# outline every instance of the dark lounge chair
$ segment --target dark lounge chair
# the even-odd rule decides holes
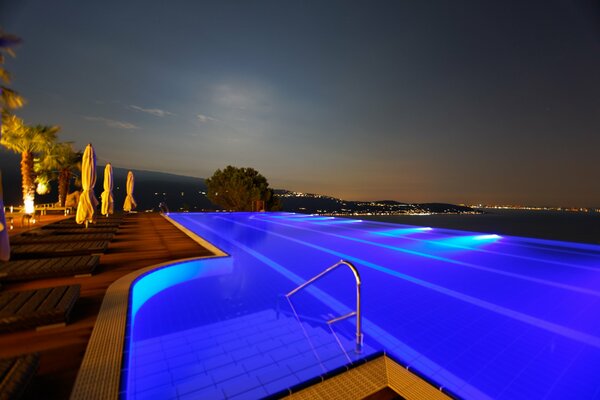
[[[87,226],[93,226],[118,225],[123,221],[120,219],[111,219],[99,218],[94,221]],[[77,224],[74,218],[62,220],[53,223],[52,225],[72,225],[85,227],[85,224]]]
[[[93,229],[85,229],[85,227],[63,227],[47,226],[41,228],[43,229],[27,231],[20,234],[23,236],[32,236],[42,234],[66,235],[81,234],[113,233],[117,233],[118,227],[93,227]]]
[[[28,385],[35,375],[39,365],[39,355],[35,353],[15,357],[0,359],[0,400],[20,399],[26,391]]]
[[[36,328],[39,329],[47,327],[63,326],[68,322],[71,311],[80,294],[80,285],[71,285],[50,288],[13,292],[0,292],[0,333]]]
[[[48,234],[19,235],[12,237],[10,241],[12,245],[27,244],[50,243],[80,242],[93,241],[111,241],[115,235],[111,233],[90,233],[88,234],[56,235]]]
[[[83,242],[49,243],[31,244],[16,244],[11,247],[11,253],[14,259],[25,259],[45,257],[55,257],[81,255],[99,254],[105,252],[109,243],[108,241],[85,241]]]
[[[11,281],[35,279],[69,276],[81,277],[84,276],[91,276],[98,265],[100,257],[97,255],[86,255],[80,256],[21,260],[17,260],[0,263],[0,281]]]
[[[51,229],[55,230],[60,229],[77,229],[86,230],[104,228],[109,228],[118,229],[121,223],[97,223],[89,224],[87,229],[84,224],[77,224],[74,222],[69,223],[54,223],[43,226],[41,229]]]

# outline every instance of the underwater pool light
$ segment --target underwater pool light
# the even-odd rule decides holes
[[[485,235],[478,235],[473,237],[474,240],[485,240],[498,239],[502,237],[496,234],[487,234]]]

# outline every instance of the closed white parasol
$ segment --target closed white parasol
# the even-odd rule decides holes
[[[126,186],[127,195],[124,204],[124,208],[123,206],[124,211],[129,212],[133,210],[137,205],[137,204],[133,196],[134,186],[134,175],[132,171],[128,171]]]
[[[101,196],[101,214],[107,216],[114,213],[114,202],[112,190],[113,190],[113,172],[112,167],[110,163],[105,166],[104,173],[104,179],[103,186],[104,190]]]
[[[87,228],[88,222],[93,222],[98,202],[93,190],[96,182],[96,158],[94,150],[91,144],[88,144],[83,154],[82,163],[81,178],[83,191],[79,199],[76,216],[76,222],[79,224],[85,223]]]

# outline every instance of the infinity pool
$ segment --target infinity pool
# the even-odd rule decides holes
[[[381,350],[458,396],[468,398],[543,399],[600,399],[600,246],[327,217],[282,213],[170,213],[170,218],[226,252],[230,256],[175,264],[140,277],[132,289],[123,396],[128,399],[167,398],[255,398],[283,394],[290,388]],[[353,275],[342,268],[293,297],[293,309],[281,296],[342,258],[354,263],[362,276],[364,348],[361,354],[354,352],[354,318],[328,327],[323,321],[353,311],[356,301]]]

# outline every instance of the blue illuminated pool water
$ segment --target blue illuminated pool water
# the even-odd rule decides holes
[[[170,214],[171,218],[228,253],[231,257],[177,264],[139,278],[132,291],[130,326],[124,396],[129,399],[164,398],[257,398],[280,392],[381,349],[463,398],[543,399],[600,399],[600,246],[473,233],[441,229],[285,213]],[[352,311],[355,300],[353,279],[350,271],[338,270],[293,300],[301,319],[297,321],[280,296],[342,258],[354,263],[362,275],[365,351],[360,356],[352,351],[353,319],[335,326],[336,337],[321,324],[326,318]]]

